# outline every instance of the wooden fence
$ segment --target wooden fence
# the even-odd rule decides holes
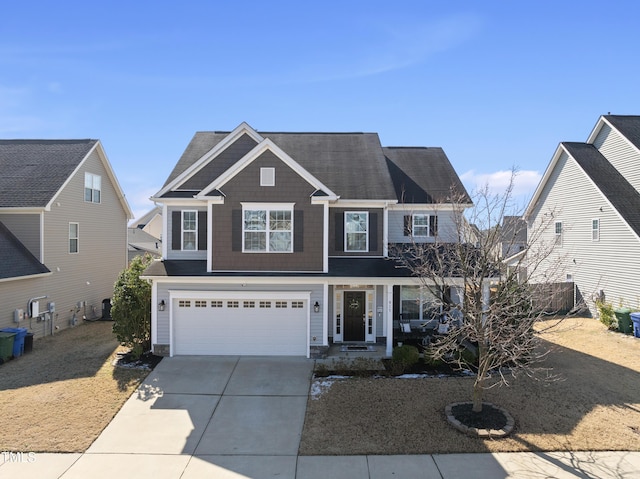
[[[538,284],[533,286],[533,292],[532,299],[534,310],[552,314],[557,313],[565,313],[571,311],[575,306],[575,289],[574,282],[559,282],[561,283]]]

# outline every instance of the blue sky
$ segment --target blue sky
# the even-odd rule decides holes
[[[522,204],[529,198],[560,141],[585,141],[601,114],[640,114],[639,3],[633,0],[608,2],[582,1],[336,1],[204,2],[186,1],[34,2],[28,0],[3,4],[0,32],[0,138],[100,138],[132,208],[138,216],[153,206],[147,199],[160,188],[196,130],[231,130],[243,121],[262,131],[377,131],[384,146],[441,146],[470,191],[487,183],[500,190],[507,170],[519,169],[516,192]]]

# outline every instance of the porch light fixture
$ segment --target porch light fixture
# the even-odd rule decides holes
[[[320,310],[320,306],[318,301],[316,301],[313,306],[313,309],[315,313],[318,313]]]
[[[166,304],[164,300],[161,300],[158,305],[158,309],[159,311],[163,311],[165,310],[165,306]]]

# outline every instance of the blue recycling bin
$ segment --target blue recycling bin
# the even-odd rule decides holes
[[[634,335],[636,338],[640,338],[640,313],[631,313],[630,316],[633,323],[633,331]]]
[[[17,357],[22,355],[24,351],[24,340],[27,334],[28,328],[2,328],[0,332],[11,333],[15,334],[13,345],[13,356]]]

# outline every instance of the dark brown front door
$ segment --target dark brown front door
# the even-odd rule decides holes
[[[344,341],[364,341],[365,337],[365,293],[356,291],[346,291],[344,294],[344,310],[345,324]]]

